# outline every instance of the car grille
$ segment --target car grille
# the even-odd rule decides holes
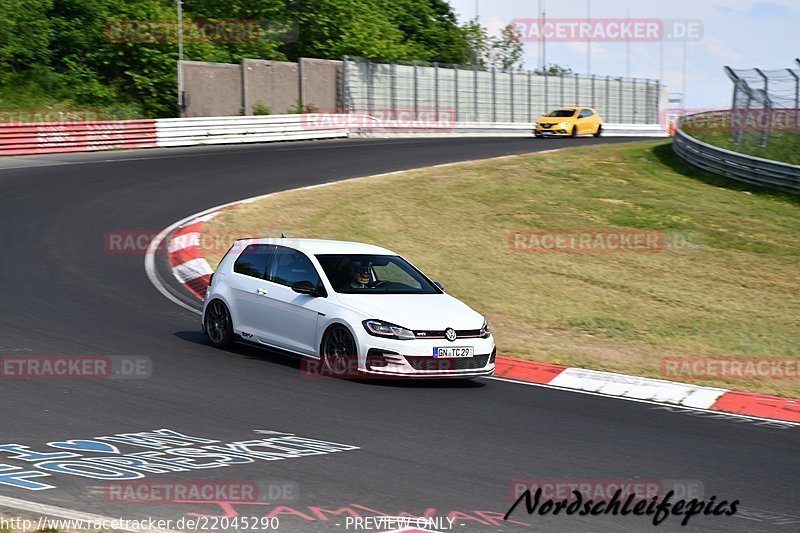
[[[550,124],[540,124],[541,127],[547,129],[551,128],[554,125]]]
[[[430,339],[445,339],[445,330],[419,330],[413,332],[417,338]],[[482,330],[478,329],[476,330],[455,330],[458,339],[465,338],[479,338]]]
[[[476,355],[470,358],[436,358],[425,356],[404,356],[407,361],[415,370],[424,371],[440,371],[471,370],[480,369],[485,367],[490,356],[488,355]]]

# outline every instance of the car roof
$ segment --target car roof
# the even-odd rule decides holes
[[[280,238],[259,238],[257,239],[243,239],[239,242],[246,245],[255,244],[270,244],[290,247],[304,252],[309,255],[330,254],[360,254],[383,255],[398,255],[396,253],[384,248],[370,244],[347,241],[316,239]]]

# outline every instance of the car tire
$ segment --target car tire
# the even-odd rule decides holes
[[[342,378],[347,377],[352,377],[358,374],[358,358],[356,344],[355,340],[349,329],[342,325],[334,325],[326,331],[323,337],[320,348],[320,358],[322,362],[323,371],[329,375]]]
[[[577,126],[573,126],[570,132],[570,137],[576,137],[577,133]]]
[[[230,312],[224,302],[216,298],[210,302],[206,308],[203,323],[205,331],[209,339],[211,345],[217,348],[226,348],[230,346],[234,339],[233,325]]]
[[[598,125],[596,132],[594,133],[594,137],[599,138],[602,134],[602,125]]]

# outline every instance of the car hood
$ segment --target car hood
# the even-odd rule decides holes
[[[413,330],[443,330],[449,327],[456,329],[479,329],[483,323],[483,317],[464,303],[447,294],[339,294],[337,296],[340,302],[347,307],[364,315],[364,319],[376,319],[392,323]]]

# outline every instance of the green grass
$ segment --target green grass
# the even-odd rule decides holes
[[[668,142],[654,141],[581,148],[456,165],[278,194],[262,201],[228,210],[208,223],[205,230],[275,236],[332,238],[376,243],[399,252],[446,286],[447,290],[487,316],[495,334],[501,355],[660,378],[659,365],[664,356],[800,356],[800,199],[753,188],[693,170],[675,157]],[[665,248],[658,253],[522,253],[512,250],[508,239],[513,230],[602,230],[615,228],[662,231],[670,238],[688,237],[689,246]],[[739,381],[734,379],[700,383],[800,398],[799,381]],[[225,250],[208,251],[213,265]]]

